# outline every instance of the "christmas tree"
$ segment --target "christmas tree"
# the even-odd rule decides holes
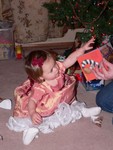
[[[57,23],[58,26],[66,26],[71,29],[82,28],[84,28],[84,32],[82,33],[78,33],[77,36],[79,36],[81,40],[81,41],[85,42],[89,40],[92,37],[90,36],[95,36],[99,43],[101,43],[104,37],[107,36],[112,35],[113,33],[113,0],[63,0],[57,1],[57,0],[54,2],[44,3],[43,7],[48,8],[49,18],[53,23]]]

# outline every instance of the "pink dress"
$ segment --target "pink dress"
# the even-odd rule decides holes
[[[57,62],[57,63],[59,67],[59,75],[57,79],[56,79],[58,84],[55,86],[54,87],[49,85],[48,83],[44,82],[40,84],[38,83],[34,83],[32,87],[32,89],[31,87],[29,79],[28,80],[24,82],[24,84],[16,88],[14,93],[15,97],[15,101],[14,116],[23,117],[27,117],[29,116],[28,107],[28,103],[29,99],[33,100],[36,104],[37,105],[36,110],[42,117],[49,116],[54,113],[55,109],[57,109],[58,105],[62,102],[71,103],[75,97],[76,93],[75,84],[76,86],[76,81],[74,77],[69,75],[65,74],[65,68],[61,62]],[[30,87],[31,89],[28,94],[27,95],[25,94],[28,90]]]

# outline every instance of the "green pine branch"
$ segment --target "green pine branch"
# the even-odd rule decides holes
[[[60,3],[54,2],[48,3],[44,3],[43,7],[47,8],[49,16],[49,19],[52,20],[53,24],[55,22],[59,26],[64,26],[64,25],[71,29],[80,28],[85,28],[85,32],[86,31],[88,32],[78,33],[78,34],[81,38],[81,40],[85,42],[86,41],[90,39],[92,35],[96,35],[97,38],[100,43],[101,43],[102,39],[102,35],[109,35],[113,34],[113,0],[61,0]]]

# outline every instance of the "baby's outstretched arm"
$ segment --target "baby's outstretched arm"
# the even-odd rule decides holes
[[[77,60],[78,57],[84,54],[84,52],[93,48],[93,45],[91,44],[94,44],[95,39],[93,36],[89,41],[80,48],[71,53],[67,58],[68,59],[65,59],[63,63],[66,68],[68,68],[72,66]]]

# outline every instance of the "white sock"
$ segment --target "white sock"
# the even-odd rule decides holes
[[[10,99],[6,99],[0,102],[0,108],[9,109],[11,109],[11,100]]]
[[[26,129],[23,133],[23,143],[26,145],[30,144],[36,136],[37,135],[39,131],[38,128],[28,128],[30,129]]]
[[[92,107],[90,108],[83,108],[81,112],[84,117],[89,117],[99,115],[101,111],[101,108],[99,107]]]

